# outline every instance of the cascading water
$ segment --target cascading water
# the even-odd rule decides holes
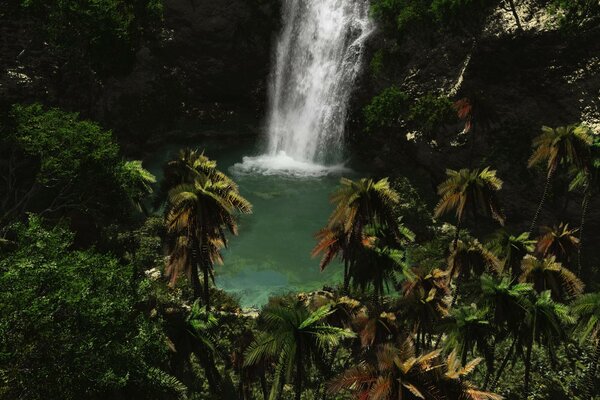
[[[343,156],[343,139],[348,103],[355,80],[361,69],[364,43],[373,28],[368,15],[369,0],[285,0],[283,7],[283,29],[277,43],[275,64],[271,76],[270,108],[268,118],[268,149],[266,154],[258,157],[245,157],[243,163],[236,166],[237,170],[270,174],[284,173],[306,175],[321,175],[342,167],[340,163]]]

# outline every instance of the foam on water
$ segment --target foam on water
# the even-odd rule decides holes
[[[342,175],[350,172],[351,170],[342,164],[327,166],[314,163],[296,160],[285,153],[285,151],[280,151],[275,155],[263,155],[251,157],[249,156],[243,157],[242,163],[236,163],[229,170],[236,175],[255,175],[257,174],[269,176],[285,176],[299,178],[306,178],[319,177],[331,175]]]

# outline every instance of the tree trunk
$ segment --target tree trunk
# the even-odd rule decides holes
[[[261,366],[260,377],[260,384],[263,397],[264,400],[268,400],[269,396],[269,390],[268,392],[267,382],[265,374],[265,370],[263,366]]]
[[[587,182],[582,203],[581,220],[579,230],[579,241],[577,253],[577,259],[578,267],[577,276],[580,277],[582,272],[582,267],[581,256],[582,252],[583,240],[583,234],[586,214],[591,196],[591,191],[589,183]]]
[[[296,362],[296,371],[295,394],[295,400],[301,400],[302,388],[302,355],[301,351],[300,346],[297,347]]]
[[[345,257],[344,260],[344,275],[343,288],[344,294],[348,294],[349,284],[349,268],[348,261]]]
[[[335,359],[336,356],[341,346],[341,344],[340,344],[333,349],[327,366],[329,370],[326,376],[328,377],[327,381],[332,378],[332,376],[334,372],[333,366]],[[326,399],[327,393],[327,389],[325,384],[322,384],[323,388],[320,399],[323,400],[328,400]]]
[[[204,287],[204,298],[206,310],[207,312],[210,311],[210,303],[209,282],[209,276],[208,265],[205,265],[203,269]]]
[[[457,222],[454,239],[453,240],[453,249],[456,249],[457,247],[460,232],[462,223],[462,218],[459,218]]]
[[[527,400],[529,396],[530,383],[531,363],[531,358],[532,350],[535,340],[536,329],[537,319],[537,312],[535,312],[534,315],[532,331],[532,336],[527,350],[525,362],[525,367],[524,390],[524,400]]]
[[[198,299],[202,297],[202,293],[201,284],[199,278],[199,273],[198,266],[199,262],[198,251],[196,244],[193,244],[191,262],[191,284],[192,284],[194,300]]]
[[[506,367],[511,356],[518,339],[518,336],[515,336],[502,362],[490,389],[494,391],[500,379],[503,372]]]
[[[486,360],[486,373],[483,386],[483,389],[486,390],[488,386],[489,382],[490,379],[493,374],[495,367],[495,354],[497,343],[497,336],[496,336],[493,343],[492,348],[492,354],[491,363]]]
[[[543,194],[531,224],[529,231],[529,236],[531,237],[535,228],[536,228],[539,217],[540,214],[548,194],[550,184],[552,179],[554,175],[555,170],[553,168],[548,174],[545,184]]]
[[[222,393],[222,378],[218,371],[216,367],[214,358],[210,352],[204,351],[204,349],[200,349],[196,348],[193,351],[197,358],[199,363],[205,372],[206,377],[209,387],[211,394],[218,396]]]
[[[509,5],[514,18],[517,25],[518,30],[521,31],[523,30],[522,27],[520,20],[520,19],[517,12],[516,7],[514,0],[508,0]]]
[[[595,342],[594,348],[594,352],[591,359],[589,368],[584,379],[584,383],[583,392],[584,394],[583,399],[592,399],[592,397],[596,383],[596,375],[598,366],[600,363],[600,339]]]

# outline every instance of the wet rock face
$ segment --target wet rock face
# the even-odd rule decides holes
[[[492,166],[505,183],[500,195],[508,220],[509,228],[517,232],[526,230],[539,202],[545,181],[543,168],[527,169],[527,161],[531,154],[531,140],[539,134],[542,124],[553,127],[583,122],[600,135],[600,28],[596,28],[569,35],[548,24],[543,14],[539,10],[530,15],[521,14],[525,32],[515,32],[512,17],[494,18],[475,43],[472,38],[448,34],[429,41],[406,36],[400,44],[391,45],[381,32],[372,39],[372,54],[381,49],[386,50],[388,68],[378,75],[367,69],[354,97],[349,126],[349,137],[356,142],[355,151],[383,174],[391,176],[391,171],[411,178],[433,205],[437,200],[436,187],[445,177],[445,168],[454,168]],[[378,140],[375,134],[365,135],[362,116],[363,108],[374,96],[393,84],[415,98],[429,92],[449,96],[452,101],[469,97],[480,112],[481,122],[469,136],[460,137],[461,126],[440,127],[439,132],[450,139],[445,147],[433,146],[425,141],[411,142],[404,140],[406,131],[401,128],[387,132]],[[576,225],[580,219],[581,193],[567,191],[568,182],[564,172],[561,179],[557,179],[540,217],[540,225],[550,225],[558,221],[568,221]],[[593,221],[586,228],[588,242],[598,239],[593,234],[599,230],[600,199],[595,198],[589,208],[587,221]],[[480,227],[483,232],[496,228],[479,223],[469,229]]]
[[[270,0],[166,0],[165,5],[165,34],[158,52],[159,58],[169,67],[179,69],[180,73],[185,75],[188,89],[198,96],[195,100],[235,102],[261,102],[262,90],[269,69],[272,37],[279,21],[278,10],[278,1]]]
[[[279,0],[165,0],[164,25],[156,41],[149,43],[138,51],[134,68],[128,76],[108,79],[93,113],[106,121],[118,121],[113,129],[129,142],[142,143],[147,141],[148,131],[153,135],[152,141],[160,142],[175,121],[192,121],[196,123],[222,123],[234,116],[250,114],[256,125],[260,123],[266,101],[266,82],[270,67],[271,43],[279,23]]]

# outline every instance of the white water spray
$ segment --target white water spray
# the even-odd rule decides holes
[[[343,155],[344,133],[348,105],[354,83],[362,67],[363,52],[365,40],[372,31],[372,25],[368,15],[369,0],[285,0],[283,7],[283,28],[277,43],[275,64],[271,76],[270,99],[268,121],[268,153],[258,157],[245,157],[243,164],[236,165],[236,169],[270,174],[279,172],[300,175],[304,169],[308,175],[316,175],[318,170],[325,174],[333,170],[339,170]]]

